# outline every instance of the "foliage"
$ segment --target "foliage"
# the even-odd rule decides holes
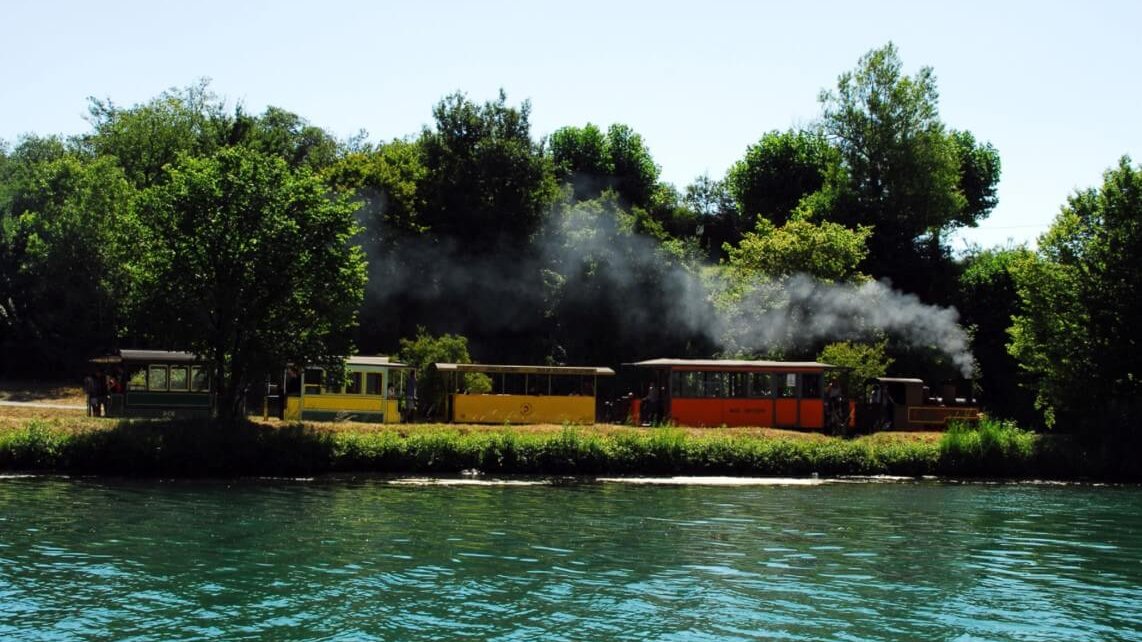
[[[424,205],[422,221],[434,234],[463,240],[463,249],[469,253],[482,253],[500,247],[522,247],[540,225],[543,212],[555,197],[555,186],[548,161],[530,137],[530,106],[526,101],[518,108],[508,107],[505,93],[501,92],[497,100],[478,106],[459,93],[448,96],[433,108],[436,129],[424,128],[419,140],[426,175],[419,185]]]
[[[166,181],[144,192],[138,212],[145,233],[139,240],[140,254],[132,266],[136,281],[133,303],[138,331],[164,347],[190,350],[211,360],[216,366],[215,381],[221,396],[219,411],[225,419],[239,417],[244,391],[261,374],[281,371],[287,363],[329,363],[352,352],[348,339],[365,286],[365,269],[362,251],[349,243],[358,230],[353,220],[353,206],[343,199],[329,197],[323,183],[307,169],[291,170],[283,160],[238,147],[224,149],[207,158],[183,157],[167,170]]]
[[[1040,242],[1038,255],[1025,257],[1011,266],[1022,312],[1013,319],[1011,351],[1030,379],[1029,384],[1048,425],[1075,426],[1089,432],[1138,434],[1139,397],[1142,392],[1142,348],[1136,338],[1142,323],[1142,209],[1142,169],[1132,166],[1129,158],[1123,157],[1116,166],[1105,173],[1102,187],[1074,193]]]
[[[990,145],[977,145],[969,133],[949,133],[939,118],[935,76],[931,68],[924,67],[914,76],[904,75],[896,47],[890,43],[863,56],[855,70],[841,74],[835,91],[822,91],[822,130],[839,152],[847,179],[828,218],[846,225],[866,225],[875,227],[865,268],[875,277],[887,277],[906,291],[922,293],[940,300],[950,295],[944,287],[950,262],[941,238],[959,226],[974,225],[994,207],[994,190],[999,168],[998,155]]]
[[[699,177],[687,187],[683,200],[684,205],[695,217],[695,231],[708,259],[716,261],[725,257],[724,245],[738,243],[745,230],[745,221],[725,182],[711,179],[707,174]]]
[[[887,432],[855,439],[815,437],[775,437],[710,430],[698,433],[679,430],[566,426],[556,430],[509,426],[480,428],[450,425],[419,425],[289,424],[276,426],[240,422],[224,431],[205,421],[140,420],[116,422],[78,417],[74,419],[33,420],[18,426],[0,427],[0,470],[189,477],[228,475],[309,475],[334,472],[414,473],[452,474],[474,470],[489,474],[734,475],[744,476],[939,475],[1069,479],[1084,478],[1139,479],[1137,463],[1120,451],[1088,450],[1054,436],[1039,436],[999,422],[953,427],[938,442],[908,439]]]
[[[844,342],[830,343],[823,348],[817,357],[817,361],[841,368],[840,377],[848,380],[849,397],[861,399],[866,397],[865,382],[871,379],[885,376],[894,359],[887,355],[887,340],[882,340],[876,343]]]
[[[378,146],[375,150],[356,151],[344,155],[323,172],[323,177],[331,186],[350,193],[361,202],[362,220],[367,233],[367,241],[376,246],[390,248],[403,236],[416,235],[426,231],[419,218],[424,207],[423,196],[418,193],[418,184],[426,178],[428,172],[422,163],[420,145],[415,142],[395,140]]]
[[[437,363],[471,363],[467,338],[459,335],[445,334],[438,336],[433,336],[422,326],[417,328],[416,336],[412,339],[401,338],[398,360],[415,368],[419,396],[427,406],[421,408],[422,416],[433,417],[444,416],[445,397],[448,392],[444,378],[433,365]],[[487,375],[480,373],[465,373],[462,383],[464,389],[475,393],[491,391],[491,382]]]
[[[297,115],[281,108],[270,106],[258,117],[249,117],[238,109],[229,139],[229,144],[240,144],[266,155],[282,158],[293,168],[305,167],[318,171],[335,163],[340,155],[339,144],[331,135]]]
[[[1036,438],[1033,433],[1019,428],[1014,423],[983,419],[976,425],[953,423],[940,439],[939,448],[942,467],[954,474],[969,475],[992,474],[996,471],[1003,471],[1006,476],[1018,476],[1025,473],[1032,467],[1036,453]]]
[[[820,132],[791,130],[784,132],[773,131],[764,135],[759,142],[748,147],[744,158],[736,162],[728,171],[725,182],[745,220],[750,222],[760,216],[779,226],[788,221],[803,198],[822,189],[832,167],[839,163],[839,153]]]
[[[132,201],[135,193],[111,158],[86,160],[53,142],[28,139],[19,144],[8,164],[0,208],[0,335],[0,349],[6,357],[0,371],[9,366],[43,374],[78,368],[94,351],[105,350],[113,344],[120,321],[118,298],[126,289],[125,257],[134,239]]]
[[[728,266],[739,278],[750,279],[762,275],[769,278],[804,274],[829,282],[840,282],[858,277],[857,266],[867,253],[866,244],[872,231],[869,227],[848,228],[828,221],[818,224],[803,220],[791,220],[778,227],[768,220],[760,217],[754,230],[744,235],[738,247],[727,246]]]
[[[1020,247],[1009,249],[1000,249],[979,251],[965,257],[963,272],[959,280],[957,307],[963,316],[963,322],[973,330],[972,351],[978,365],[975,381],[981,400],[992,416],[1014,419],[1021,425],[1035,425],[1038,421],[1033,405],[1033,394],[1018,383],[1021,375],[1018,363],[1006,348],[1010,338],[1008,331],[1020,309],[1013,269],[1016,264],[1032,257],[1030,250]]]
[[[554,132],[547,141],[557,179],[571,186],[573,201],[598,199],[606,190],[613,190],[624,206],[653,210],[655,192],[659,187],[659,170],[641,136],[625,124],[612,124],[604,134],[596,125],[588,123],[585,127],[564,127]]]
[[[554,361],[564,363],[571,354],[577,363],[596,364],[635,359],[647,353],[680,354],[691,344],[701,341],[694,319],[708,318],[709,303],[690,267],[654,239],[637,231],[644,219],[623,209],[611,194],[600,199],[569,204],[557,210],[547,240],[547,259],[544,266],[546,305]]]
[[[205,79],[184,89],[169,89],[148,103],[128,108],[119,107],[110,100],[89,99],[89,119],[94,130],[82,139],[85,147],[94,155],[114,157],[131,183],[141,188],[163,180],[165,167],[176,162],[180,154],[205,155],[213,153],[229,142],[233,120],[228,114],[222,100],[209,89],[209,81]]]

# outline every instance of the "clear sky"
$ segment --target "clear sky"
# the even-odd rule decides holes
[[[1100,185],[1102,173],[1126,153],[1142,163],[1142,1],[851,2],[658,1],[654,2],[501,0],[395,2],[322,0],[155,2],[6,1],[2,4],[3,40],[0,69],[0,138],[12,143],[23,133],[72,134],[86,131],[86,97],[95,95],[128,106],[208,76],[216,93],[257,113],[269,104],[288,109],[341,138],[366,129],[373,141],[413,135],[430,122],[432,105],[457,90],[482,103],[504,88],[512,105],[530,99],[535,137],[567,125],[626,123],[642,134],[665,178],[681,189],[702,173],[718,179],[765,132],[810,124],[819,114],[818,94],[871,49],[895,41],[908,74],[926,65],[936,70],[942,121],[997,146],[1003,163],[999,205],[990,218],[955,241],[989,246],[1035,240],[1075,189]]]

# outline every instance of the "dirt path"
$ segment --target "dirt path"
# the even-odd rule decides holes
[[[55,403],[33,402],[16,401],[0,400],[0,406],[9,406],[35,408],[50,409],[73,410],[85,410],[84,404],[69,404]]]

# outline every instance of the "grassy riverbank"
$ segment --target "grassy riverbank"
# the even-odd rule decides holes
[[[402,425],[250,423],[236,428],[221,428],[202,421],[115,421],[63,415],[19,419],[0,413],[0,470],[150,476],[303,475],[342,472],[409,474],[453,474],[472,469],[491,474],[590,475],[703,475],[792,476],[886,475],[1070,479],[1131,477],[1128,471],[1110,465],[1063,436],[1038,436],[998,422],[985,422],[979,429],[957,429],[944,433],[884,433],[853,439],[832,438],[816,434],[760,429],[649,429],[614,426],[504,426]]]

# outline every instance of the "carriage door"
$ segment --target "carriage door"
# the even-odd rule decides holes
[[[822,385],[823,375],[815,373],[802,373],[800,377],[799,423],[802,428],[821,429],[825,424],[825,412]]]
[[[798,427],[799,419],[798,386],[799,376],[794,373],[778,373],[774,375],[775,411],[775,424],[779,427]]]

